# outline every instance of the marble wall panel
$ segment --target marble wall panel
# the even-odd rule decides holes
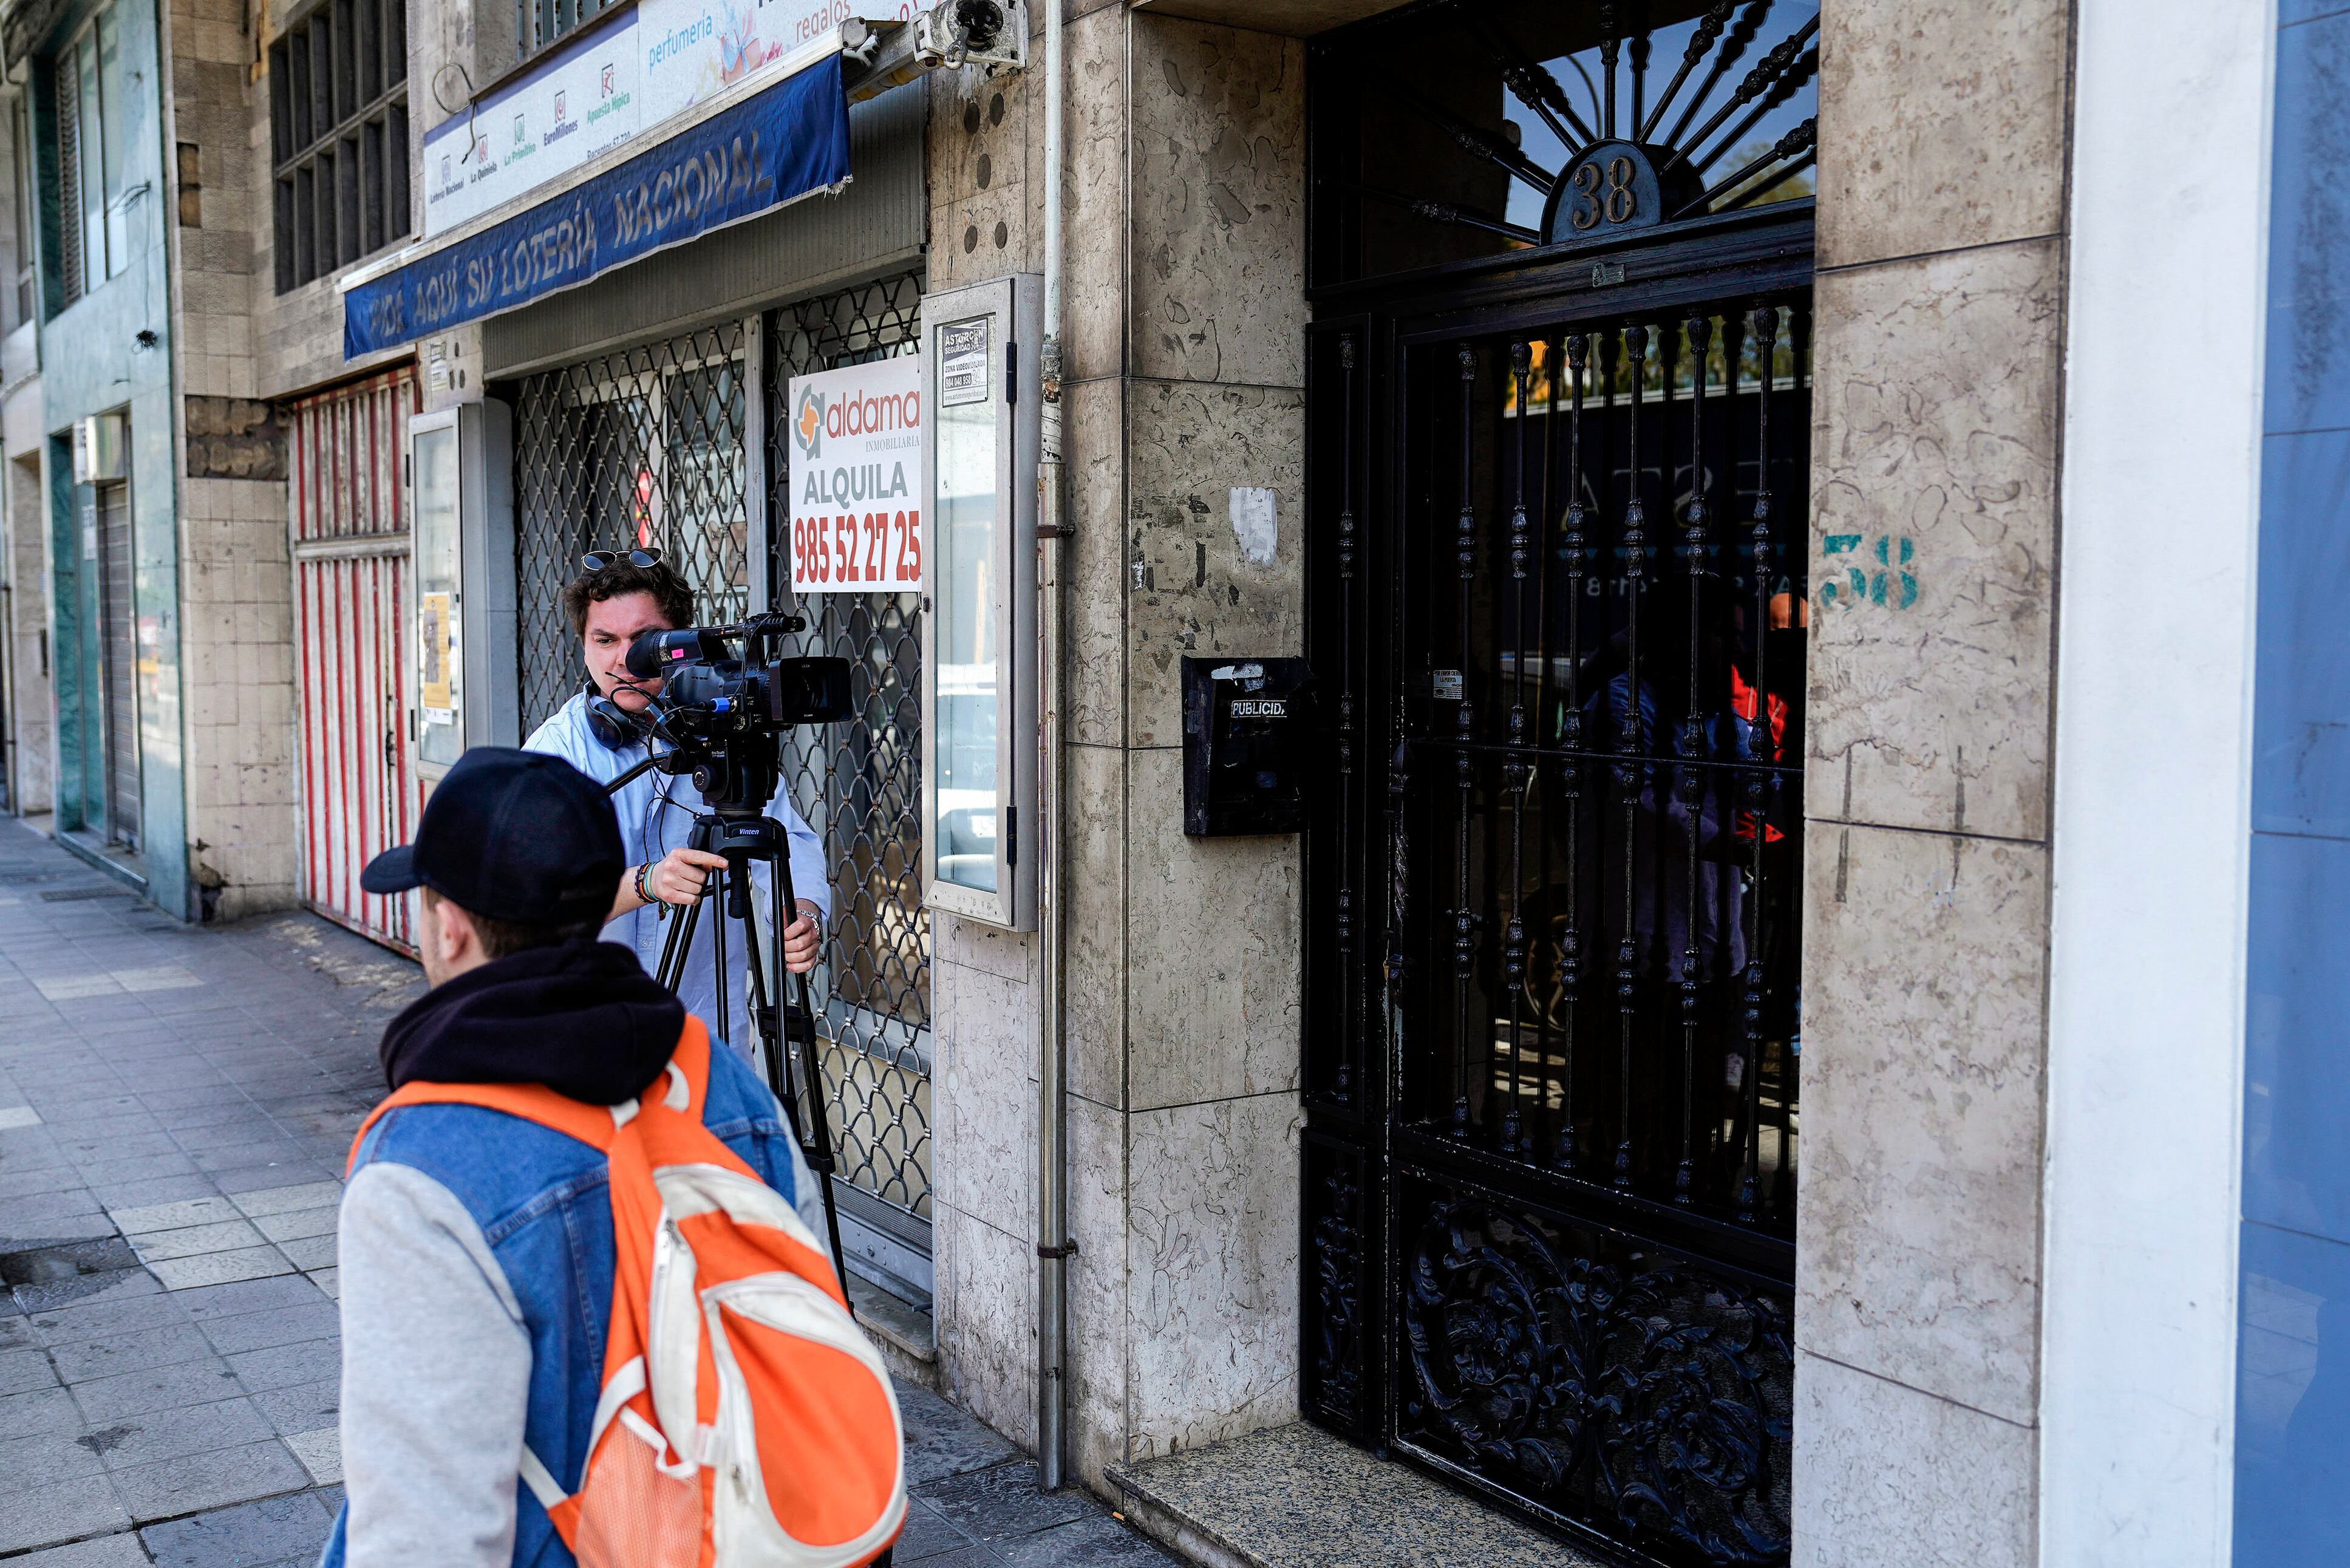
[[[1067,1106],[1069,1232],[1079,1249],[1067,1266],[1068,1398],[1069,1457],[1078,1483],[1098,1487],[1104,1467],[1126,1459],[1129,1362],[1126,1227],[1126,1153],[1128,1117],[1074,1096]]]
[[[1292,655],[1301,652],[1303,629],[1302,394],[1296,390],[1134,380],[1128,402],[1128,741],[1136,747],[1180,745],[1181,730],[1180,659],[1185,654]],[[1244,556],[1231,520],[1230,492],[1235,486],[1271,487],[1276,498],[1277,538],[1271,563],[1259,565]]]
[[[1111,377],[1067,384],[1063,400],[1067,520],[1077,532],[1061,548],[1065,576],[1066,653],[1064,691],[1067,736],[1088,745],[1122,745],[1126,735],[1126,622],[1128,567],[1124,508],[1126,382]]]
[[[1022,985],[1033,983],[1037,974],[1039,937],[1035,933],[1010,931],[941,911],[934,914],[933,936],[936,953],[941,960],[983,971]]]
[[[2033,1430],[1816,1356],[1799,1353],[1795,1377],[1793,1568],[2028,1568],[2036,1562],[2036,1435]]]
[[[1130,1457],[1137,1460],[1213,1442],[1296,1417],[1299,1104],[1287,1093],[1139,1113],[1129,1116],[1128,1236],[1131,1374]]]
[[[1812,816],[2037,840],[2046,834],[2064,259],[2059,242],[2030,242],[1820,275],[1815,295],[1811,631],[1806,805]]]
[[[1084,240],[1067,247],[1064,282],[1064,324],[1066,374],[1072,380],[1117,376],[1125,369],[1128,151],[1127,130],[1127,20],[1123,6],[1108,5],[1068,23],[1063,37],[1068,84],[1065,101],[1064,232]]]
[[[939,961],[933,967],[933,992],[942,1001],[934,1021],[933,1156],[937,1199],[1009,1234],[1035,1239],[1037,1230],[1036,1181],[1038,1023],[1031,988],[955,964]]]
[[[934,205],[931,210],[927,290],[934,292],[1021,272],[1027,265],[1030,210],[1025,183],[998,182],[992,189]]]
[[[1303,381],[1305,164],[1303,43],[1266,34],[1164,18],[1143,12],[1132,15],[1133,296],[1129,330],[1134,373],[1149,377],[1293,387]]]
[[[2043,846],[1813,823],[1807,833],[1803,1179],[1798,1210],[1797,1339],[1806,1348],[2013,1421],[2030,1422],[2037,1407],[2048,867]]]
[[[1119,749],[1079,745],[1067,748],[1064,778],[1069,797],[1065,836],[1066,942],[1063,972],[1066,1076],[1069,1091],[1100,1105],[1123,1109],[1126,1104],[1127,927],[1127,753]]]
[[[1025,73],[1010,73],[990,79],[978,66],[953,71],[937,71],[930,74],[929,171],[932,205],[963,200],[997,188],[1025,182],[1032,131]]]
[[[2064,227],[2068,151],[2071,5],[2063,0],[1851,0],[1822,8],[1818,257],[1825,268],[2057,233]]]
[[[1182,755],[1175,749],[1128,753],[1129,828],[1128,952],[1136,958],[1128,981],[1128,1087],[1130,1106],[1139,1109],[1296,1090],[1299,1076],[1302,934],[1301,845],[1298,836],[1190,838],[1182,831]]]
[[[941,1391],[1033,1453],[1035,1446],[1035,1263],[1033,1241],[1015,1238],[942,1202],[934,1209],[935,1318]]]

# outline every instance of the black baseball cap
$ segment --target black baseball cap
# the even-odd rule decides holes
[[[561,924],[577,921],[608,911],[626,863],[614,811],[602,787],[561,757],[511,748],[480,746],[467,751],[431,793],[413,841],[374,857],[362,872],[361,886],[367,892],[388,896],[427,887],[469,912],[495,919]]]

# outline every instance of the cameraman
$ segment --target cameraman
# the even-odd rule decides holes
[[[588,554],[581,573],[562,590],[562,605],[582,644],[588,680],[525,743],[525,749],[558,755],[605,785],[636,763],[671,748],[650,735],[644,716],[663,682],[630,676],[624,662],[630,644],[646,632],[694,625],[692,589],[655,549]],[[695,815],[708,808],[690,777],[652,771],[642,774],[611,796],[628,864],[601,938],[631,948],[648,974],[658,968],[672,906],[691,905],[702,891],[710,871],[725,866],[720,856],[686,847]],[[726,932],[726,1017],[716,1015],[712,944],[723,910],[714,903],[702,910],[678,991],[684,1006],[746,1058],[756,1050],[756,1036],[748,1024],[743,932],[738,925]],[[765,813],[785,827],[797,916],[785,934],[785,961],[791,971],[804,972],[815,966],[830,890],[822,844],[779,790]],[[767,909],[767,869],[754,870],[762,909]],[[608,699],[619,717],[590,708],[598,697]],[[771,1001],[781,987],[781,977],[770,974]]]

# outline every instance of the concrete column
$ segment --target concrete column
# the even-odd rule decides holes
[[[1805,1568],[1885,1563],[2020,1564],[2035,1561],[2055,578],[2072,17],[2066,0],[2002,0],[1987,5],[1845,0],[1824,9],[1813,493],[1814,581],[1875,558],[1881,538],[1916,579],[1917,594],[1816,596],[1812,625],[1804,1001],[1804,1156],[1799,1220],[1794,1562]]]
[[[1184,654],[1287,655],[1302,650],[1304,49],[1296,40],[1098,5],[1071,6],[1066,196],[1071,558],[1067,992],[1073,1227],[1080,1250],[1070,1269],[1072,1476],[1098,1490],[1104,1465],[1211,1442],[1295,1415],[1300,850],[1295,838],[1190,840],[1181,834],[1180,659]],[[941,916],[937,935],[939,1327],[942,1376],[981,1415],[1033,1441],[1035,1020],[1031,939],[1004,938]],[[1041,264],[1036,86],[939,78],[932,97],[932,286]],[[1243,556],[1230,522],[1230,493],[1241,485],[1273,489],[1281,528],[1271,560]]]

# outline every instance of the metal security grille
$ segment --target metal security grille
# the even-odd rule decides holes
[[[561,611],[560,592],[587,550],[650,545],[660,548],[692,586],[703,622],[737,621],[747,610],[744,332],[740,320],[728,320],[677,338],[620,350],[525,379],[516,402],[515,496],[523,730],[526,733],[556,711],[583,679],[577,640]]]
[[[525,733],[560,708],[582,680],[577,638],[560,610],[559,592],[587,549],[656,545],[688,576],[704,621],[737,620],[750,609],[754,547],[778,604],[791,597],[775,519],[788,517],[790,377],[918,349],[920,275],[909,272],[769,311],[754,343],[739,319],[529,377],[516,389],[515,484],[522,716]],[[920,890],[920,595],[884,594],[812,597],[796,607],[810,621],[793,651],[848,658],[859,720],[791,736],[785,756],[785,788],[802,816],[827,841],[834,915],[823,961],[811,978],[840,1174],[864,1195],[847,1246],[918,1290],[927,1290],[931,1175],[930,923]],[[746,505],[749,367],[755,352],[766,392],[760,427],[770,484],[755,514]]]
[[[826,1065],[838,1158],[849,1182],[888,1204],[890,1214],[867,1214],[889,1237],[926,1255],[931,1209],[931,928],[920,888],[920,595],[887,593],[809,596],[795,606],[809,621],[798,651],[848,658],[859,721],[797,735],[786,759],[786,785],[797,808],[831,846],[834,917],[827,961],[815,978],[819,1028],[832,1046]],[[788,519],[792,473],[788,389],[791,377],[914,352],[919,348],[921,275],[909,272],[774,311],[765,317],[768,455],[775,519]],[[788,595],[787,562],[769,528],[770,572],[780,599]],[[903,1276],[917,1266],[901,1257],[893,1271]]]

